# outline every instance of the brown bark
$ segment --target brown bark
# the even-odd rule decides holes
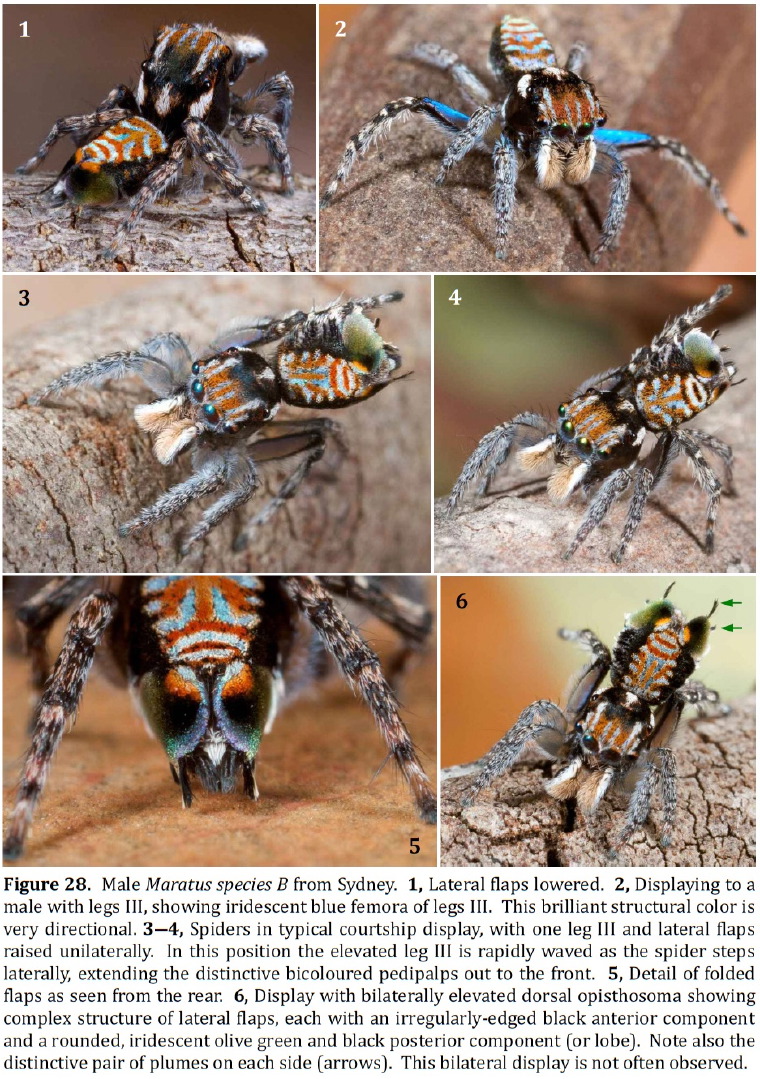
[[[4,361],[5,565],[8,572],[294,571],[339,572],[429,572],[430,487],[429,482],[429,283],[426,279],[271,277],[250,284],[245,278],[227,277],[165,279],[94,309],[84,309],[16,336],[6,347]],[[155,460],[148,437],[137,428],[131,412],[137,403],[151,400],[150,391],[133,379],[69,393],[53,404],[29,407],[28,396],[67,369],[117,349],[136,346],[159,331],[175,330],[198,349],[236,321],[330,302],[337,297],[382,292],[393,288],[406,290],[406,299],[379,312],[386,337],[401,349],[405,370],[415,374],[371,398],[332,415],[341,425],[350,451],[339,469],[333,445],[293,499],[254,535],[247,550],[233,555],[232,539],[294,468],[294,459],[261,465],[263,488],[249,504],[221,524],[195,551],[181,559],[177,552],[179,535],[196,521],[210,500],[191,506],[184,515],[123,540],[116,528],[189,473],[185,459],[166,469]],[[301,418],[315,413],[293,410]]]
[[[405,125],[398,121],[387,138],[358,165],[330,208],[320,218],[320,265],[323,270],[538,271],[687,270],[702,237],[705,218],[718,212],[674,163],[650,153],[632,159],[633,189],[626,227],[619,247],[594,268],[587,257],[597,241],[608,198],[609,180],[599,175],[582,188],[561,187],[552,192],[539,191],[527,169],[521,178],[506,260],[496,261],[490,160],[477,152],[455,167],[442,188],[433,185],[446,142],[443,134],[416,116]],[[555,47],[562,64],[572,43],[582,39],[589,48],[586,70],[608,112],[610,128],[631,128],[682,140],[725,184],[730,180],[754,123],[754,12],[743,6],[527,5],[519,13],[536,21]],[[321,190],[333,176],[348,139],[387,102],[406,96],[427,95],[461,109],[463,101],[446,74],[399,58],[417,42],[434,41],[453,51],[482,78],[486,78],[489,41],[498,13],[492,6],[390,6],[368,7],[349,24],[345,45],[334,48],[321,96]]]
[[[666,848],[659,847],[656,830],[662,809],[658,800],[645,830],[637,834],[614,858],[610,856],[609,841],[623,824],[626,802],[620,795],[606,795],[593,821],[584,820],[578,812],[572,822],[566,804],[555,801],[544,792],[547,762],[520,764],[482,792],[473,805],[463,809],[460,801],[482,762],[446,769],[441,776],[441,864],[451,866],[719,866],[753,866],[755,862],[754,792],[755,788],[755,696],[734,702],[731,715],[683,723],[675,744],[679,781],[679,803],[672,845]]]
[[[447,573],[484,572],[753,572],[756,554],[755,443],[755,368],[754,364],[755,316],[722,328],[721,341],[729,346],[744,384],[727,391],[721,399],[693,421],[691,426],[721,437],[733,448],[735,495],[722,497],[719,507],[713,555],[706,555],[703,549],[706,495],[695,483],[690,466],[682,459],[650,499],[640,526],[620,567],[609,556],[621,533],[628,508],[627,498],[614,505],[601,527],[593,532],[568,563],[561,556],[581,522],[585,504],[577,497],[561,507],[550,502],[544,490],[519,497],[509,493],[520,481],[521,473],[504,469],[487,498],[471,495],[462,509],[449,518],[444,513],[445,499],[438,500],[435,511],[436,571]],[[708,454],[721,479],[723,465]]]
[[[299,272],[316,270],[316,225],[314,180],[297,174],[295,196],[285,197],[278,192],[279,180],[262,166],[249,169],[243,173],[257,192],[261,192],[268,207],[267,215],[252,214],[219,187],[208,188],[202,196],[185,199],[175,192],[151,206],[115,261],[100,257],[127,212],[125,204],[90,212],[77,212],[69,205],[52,207],[42,193],[56,178],[46,173],[26,177],[11,175],[4,176],[4,267],[5,271],[128,272]]]

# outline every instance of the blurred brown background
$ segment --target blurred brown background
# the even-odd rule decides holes
[[[194,787],[196,798],[190,810],[184,810],[162,746],[146,730],[126,690],[106,680],[97,661],[86,686],[77,724],[63,739],[35,818],[23,865],[58,866],[421,866],[436,865],[436,827],[420,822],[405,783],[392,763],[385,763],[386,750],[370,714],[337,674],[319,689],[284,708],[261,746],[256,772],[261,799],[255,804],[240,792],[217,796]],[[27,662],[22,655],[12,610],[44,582],[44,577],[4,577],[5,629],[3,694],[5,806],[9,809],[28,740],[29,683]],[[431,782],[436,785],[436,650],[434,641],[400,690],[401,708]],[[396,633],[358,607],[337,601],[383,660],[399,647]],[[69,611],[58,623],[51,638],[51,655],[59,648]],[[436,588],[431,578],[421,578],[421,586],[434,604]],[[419,838],[420,853],[410,854],[411,837]]]
[[[557,636],[558,628],[594,630],[609,647],[623,627],[625,615],[662,596],[674,577],[637,575],[613,578],[577,575],[558,577],[442,577],[441,586],[441,767],[477,760],[501,738],[531,702],[544,698],[565,704],[564,690],[571,676],[585,664],[587,654]],[[711,635],[709,653],[703,658],[695,677],[717,691],[726,702],[751,690],[755,682],[755,577],[733,576],[681,576],[669,596],[688,619],[708,612],[714,600],[740,600],[741,606],[719,606],[711,620],[716,629]],[[456,598],[464,592],[468,606],[462,610],[456,607]],[[745,627],[730,633],[719,627],[729,624]],[[679,737],[688,736],[684,720]]]
[[[500,277],[439,275],[435,279],[435,494],[448,494],[471,450],[488,430],[527,409],[553,417],[559,404],[587,377],[628,361],[635,348],[648,343],[669,318],[708,298],[721,283],[732,283],[734,293],[719,306],[706,325],[713,330],[753,310],[755,302],[754,276],[625,275]],[[754,356],[735,356],[739,369],[755,362]],[[449,299],[457,289],[462,302],[457,306]]]
[[[289,144],[294,171],[315,175],[315,95],[316,17],[313,5],[129,5],[109,4],[45,5],[3,5],[4,169],[11,172],[31,156],[59,117],[89,112],[120,82],[136,87],[141,63],[158,28],[177,21],[210,23],[225,31],[252,34],[262,39],[270,52],[266,60],[250,66],[234,88],[241,94],[253,89],[268,77],[285,70],[295,84],[295,102]],[[71,140],[66,138],[53,150],[44,168],[59,171],[71,153]],[[245,165],[266,162],[266,151],[259,147],[249,149],[237,146]],[[29,38],[21,38],[20,22],[27,21]]]

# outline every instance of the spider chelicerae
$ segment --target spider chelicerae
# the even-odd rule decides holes
[[[537,432],[540,440],[521,449],[517,455],[519,467],[528,472],[548,466],[547,492],[553,501],[563,504],[579,491],[589,500],[588,509],[563,557],[568,560],[593,530],[599,526],[616,500],[630,492],[628,512],[621,537],[611,559],[619,564],[642,519],[648,497],[663,480],[676,458],[683,455],[691,462],[697,482],[708,494],[705,548],[709,554],[714,548],[714,528],[722,484],[701,451],[708,450],[723,461],[729,485],[731,481],[732,449],[715,435],[680,426],[706,409],[735,383],[736,365],[722,357],[723,349],[698,326],[731,291],[731,285],[723,285],[707,300],[667,323],[650,345],[637,349],[628,365],[609,370],[584,382],[559,409],[555,428],[542,414],[524,412],[485,435],[465,464],[449,498],[446,513],[452,513],[472,483],[480,479],[479,494],[486,494],[498,471],[507,460],[521,431]],[[657,437],[652,453],[641,460],[642,446],[648,431]]]
[[[390,591],[373,578],[294,576],[127,576],[110,588],[96,578],[81,576],[52,578],[17,611],[31,660],[32,682],[40,694],[33,716],[32,735],[13,811],[9,816],[3,852],[8,859],[20,856],[54,756],[65,730],[73,724],[96,651],[106,652],[103,671],[118,684],[128,685],[147,726],[165,750],[185,808],[193,802],[193,780],[209,792],[231,793],[241,779],[244,794],[259,799],[254,774],[260,743],[285,704],[325,678],[332,658],[346,683],[364,700],[392,758],[405,779],[422,820],[432,823],[436,817],[436,799],[378,658],[336,603],[336,596],[349,598],[393,628],[403,640],[402,649],[389,664],[388,677],[397,679],[429,637],[432,619],[422,596],[404,580],[405,591]],[[61,649],[51,672],[47,651],[49,632],[64,612],[76,602]]]
[[[59,204],[69,200],[80,206],[110,205],[123,198],[131,198],[130,211],[103,257],[114,258],[147,208],[168,188],[184,180],[186,171],[197,180],[203,167],[209,170],[242,205],[256,213],[266,213],[266,204],[240,179],[240,166],[228,140],[233,137],[245,144],[263,143],[281,176],[283,194],[293,194],[292,168],[286,143],[292,110],[293,84],[284,72],[267,79],[251,94],[240,96],[230,90],[250,64],[267,57],[266,45],[253,36],[227,34],[209,25],[179,24],[161,27],[142,66],[137,90],[121,84],[111,91],[93,113],[59,118],[34,156],[16,171],[25,175],[37,170],[59,138],[69,134],[78,146],[53,186],[52,199]]]
[[[559,630],[559,636],[590,653],[591,660],[573,680],[565,709],[546,699],[530,704],[503,738],[483,757],[482,768],[462,800],[466,808],[497,778],[534,750],[560,764],[559,770],[546,784],[547,793],[559,800],[574,799],[584,816],[592,816],[608,790],[616,789],[628,797],[626,821],[612,845],[618,849],[646,825],[656,791],[662,794],[663,814],[660,843],[669,846],[677,811],[677,763],[670,745],[685,706],[694,705],[704,715],[709,705],[728,715],[729,707],[720,704],[717,692],[690,678],[708,648],[711,616],[717,607],[717,600],[708,614],[688,621],[668,597],[672,584],[661,599],[626,617],[626,623],[611,651],[591,630]],[[599,688],[608,674],[610,687]]]
[[[334,302],[324,308],[259,318],[222,336],[195,359],[181,336],[171,333],[158,334],[136,350],[116,352],[69,371],[29,398],[34,406],[72,389],[138,375],[159,398],[134,410],[138,426],[153,437],[155,457],[165,466],[184,452],[190,452],[192,473],[119,528],[121,535],[134,535],[158,521],[177,515],[194,501],[223,490],[183,540],[180,551],[185,554],[228,515],[251,499],[261,483],[257,463],[296,456],[302,459],[271,500],[236,537],[236,549],[244,549],[251,531],[265,523],[297,490],[323,455],[330,436],[343,454],[347,451],[338,424],[327,418],[275,420],[281,404],[316,410],[343,408],[370,397],[391,383],[402,361],[398,349],[384,339],[364,312],[403,299],[400,292]],[[264,427],[273,437],[259,437]]]
[[[681,164],[693,180],[705,188],[712,201],[740,235],[747,233],[726,203],[716,178],[683,144],[672,139],[635,131],[606,129],[607,115],[591,82],[581,77],[587,50],[580,42],[571,47],[565,66],[561,68],[551,44],[533,23],[522,17],[506,14],[493,31],[488,63],[497,88],[493,91],[452,52],[438,44],[420,43],[406,57],[448,73],[469,109],[466,113],[429,97],[405,97],[389,102],[349,140],[337,172],[325,189],[320,206],[327,208],[359,159],[388,131],[395,120],[417,115],[435,123],[449,140],[435,184],[443,184],[455,166],[474,150],[489,152],[493,170],[493,195],[497,234],[496,257],[504,260],[510,224],[516,207],[518,176],[522,168],[532,167],[539,187],[546,189],[586,183],[594,171],[606,171],[611,177],[610,201],[599,242],[590,257],[595,264],[604,252],[615,246],[623,230],[630,193],[631,177],[624,159],[629,153],[646,150],[657,152]]]

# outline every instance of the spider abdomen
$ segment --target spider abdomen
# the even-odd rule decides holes
[[[56,185],[55,192],[83,205],[108,205],[135,194],[149,173],[168,155],[169,145],[159,129],[139,116],[120,121],[108,128],[99,136],[77,150]]]
[[[306,351],[284,351],[278,356],[277,367],[283,390],[283,400],[290,404],[311,407],[339,407],[372,394],[378,388],[369,376],[369,372],[358,362],[317,349]]]

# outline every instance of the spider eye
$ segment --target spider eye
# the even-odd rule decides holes
[[[219,420],[219,414],[216,408],[212,404],[208,403],[203,406],[202,412],[203,412],[205,418],[215,425]]]
[[[583,747],[592,752],[596,752],[598,749],[598,742],[592,733],[585,733],[581,740]]]
[[[577,446],[582,455],[587,456],[592,452],[592,445],[589,439],[585,436],[577,439]]]
[[[605,126],[607,122],[607,116],[602,116],[596,120],[596,126],[601,127]]]
[[[197,375],[200,371],[200,363],[196,361],[192,363],[191,369],[192,373]]]
[[[563,122],[564,123],[555,124],[552,128],[552,134],[558,138],[566,137],[568,133],[570,133],[572,129],[570,124]]]
[[[213,83],[211,79],[207,77],[202,80],[200,84],[200,88],[202,92],[205,92],[212,88]]]
[[[597,450],[598,456],[604,458],[608,458],[610,455],[610,450],[605,448],[600,448]]]
[[[538,129],[543,130],[548,129],[551,125],[550,121],[542,118],[535,121],[535,125]]]
[[[558,414],[562,419],[566,415],[567,409],[567,405],[563,404],[558,407]]]
[[[593,123],[585,122],[580,124],[577,130],[578,136],[585,138],[589,136],[593,131],[594,127]]]
[[[191,392],[196,400],[201,400],[203,396],[204,390],[203,383],[199,380],[195,380],[191,386]]]
[[[567,419],[561,425],[561,430],[563,434],[569,438],[573,437],[575,430],[574,426],[571,420]]]

